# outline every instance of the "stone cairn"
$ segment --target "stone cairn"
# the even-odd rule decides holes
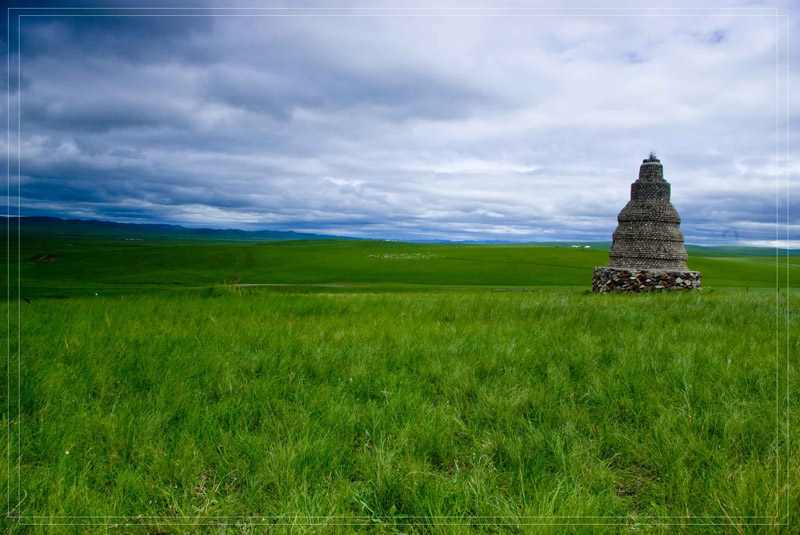
[[[643,160],[639,173],[639,178],[631,186],[631,199],[618,216],[618,226],[613,235],[608,265],[594,268],[592,288],[596,292],[641,292],[690,289],[700,289],[702,277],[700,272],[689,270],[686,264],[687,254],[683,244],[684,238],[680,230],[680,217],[670,201],[671,186],[663,177],[663,166],[652,152],[649,158]]]

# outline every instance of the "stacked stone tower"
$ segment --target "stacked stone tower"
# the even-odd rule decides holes
[[[663,177],[663,166],[653,153],[640,166],[639,177],[631,186],[631,199],[618,216],[618,226],[614,233],[607,266],[594,269],[593,290],[597,292],[638,292],[656,290],[697,289],[701,288],[701,272],[689,271],[686,264],[687,254],[683,244],[684,238],[680,230],[680,217],[670,201],[671,186]]]

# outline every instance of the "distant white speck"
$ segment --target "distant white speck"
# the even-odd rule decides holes
[[[65,453],[65,455],[69,455],[70,454],[69,450],[66,450]]]
[[[96,296],[98,296],[98,293],[93,294]]]

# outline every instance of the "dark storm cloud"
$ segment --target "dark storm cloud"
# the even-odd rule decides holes
[[[101,18],[93,17],[65,17],[57,15],[41,15],[24,13],[21,28],[22,39],[21,48],[26,59],[34,60],[43,55],[48,56],[67,45],[67,51],[75,56],[86,55],[94,56],[100,51],[115,62],[138,64],[148,64],[173,61],[204,64],[218,60],[213,49],[202,37],[213,29],[214,18],[185,17],[169,18],[155,16],[149,17],[129,17],[108,12]]]
[[[646,18],[274,17],[41,17],[24,19],[22,30],[22,200],[24,213],[247,228],[273,228],[404,239],[506,239],[511,240],[608,239],[642,158],[652,149],[660,151],[688,241],[767,243],[775,237],[775,21],[722,16],[664,19],[655,27]],[[797,108],[789,111],[792,131],[797,123]]]
[[[37,128],[55,131],[105,133],[111,130],[120,130],[138,128],[169,126],[174,127],[187,127],[192,124],[186,114],[166,104],[160,103],[153,103],[148,99],[137,96],[112,95],[98,96],[88,101],[67,103],[49,98],[37,98],[25,99],[25,118]]]
[[[219,68],[210,71],[201,96],[207,101],[258,114],[265,114],[284,121],[290,120],[294,109],[329,110],[357,107],[371,107],[376,117],[394,120],[422,117],[432,119],[454,119],[465,115],[477,104],[490,102],[488,98],[466,88],[429,75],[421,75],[412,71],[395,73],[392,77],[375,77],[337,71],[324,64],[310,65],[306,63],[288,68],[266,72],[250,71],[240,72]]]

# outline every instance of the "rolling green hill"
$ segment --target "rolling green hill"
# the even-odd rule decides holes
[[[245,532],[244,523],[256,523],[255,532],[319,523],[330,533],[453,533],[528,533],[524,526],[575,518],[573,534],[669,527],[652,533],[717,533],[722,518],[742,533],[754,533],[748,519],[768,518],[782,524],[800,505],[796,471],[800,451],[787,432],[800,424],[800,411],[788,399],[800,384],[789,350],[798,346],[797,297],[783,288],[800,275],[792,258],[741,254],[728,250],[690,249],[689,267],[703,271],[706,291],[632,296],[588,293],[593,267],[607,262],[608,250],[536,245],[421,244],[366,240],[213,240],[29,233],[0,249],[8,261],[12,306],[0,307],[6,324],[8,417],[7,463],[0,464],[0,488],[8,489],[21,527],[9,533],[109,533],[212,533]],[[76,517],[81,529],[27,531],[35,522],[65,523]],[[525,288],[536,292],[493,292]]]
[[[376,290],[462,286],[475,288],[510,287],[550,288],[561,287],[587,288],[591,285],[592,268],[607,263],[607,250],[531,245],[418,244],[372,240],[300,240],[275,242],[172,240],[164,238],[136,241],[88,236],[69,238],[33,235],[22,239],[20,251],[20,284],[23,297],[55,295],[73,296],[103,291],[122,292],[162,288],[206,287],[232,283],[258,285],[342,285],[347,288]],[[790,281],[800,278],[799,266],[780,257],[778,266],[774,256],[722,255],[717,251],[694,250],[690,253],[689,268],[703,272],[705,287],[775,288],[776,282],[784,288],[788,267]],[[12,246],[12,264],[16,264],[16,252]],[[16,276],[12,269],[12,281],[16,286]]]
[[[97,220],[64,219],[52,217],[35,217],[11,218],[1,217],[0,221],[6,226],[10,225],[12,233],[21,232],[23,236],[58,236],[66,238],[84,238],[91,237],[99,239],[138,241],[146,239],[150,241],[162,239],[172,240],[239,241],[273,241],[334,238],[349,239],[344,237],[286,231],[263,230],[249,231],[234,229],[190,228],[177,225],[121,223]]]

